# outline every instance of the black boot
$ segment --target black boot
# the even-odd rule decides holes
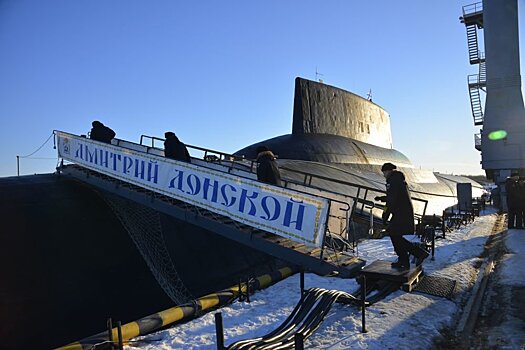
[[[398,259],[396,262],[391,263],[392,268],[407,269],[410,267],[409,259],[409,257],[407,254],[404,258],[400,257]]]

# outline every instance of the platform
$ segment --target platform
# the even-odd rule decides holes
[[[411,265],[410,269],[405,269],[393,268],[391,265],[392,261],[376,260],[362,269],[358,275],[365,276],[367,280],[381,280],[395,282],[403,285],[403,290],[410,292],[415,286],[424,273],[421,265],[417,266]]]

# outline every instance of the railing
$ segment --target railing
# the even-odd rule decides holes
[[[472,75],[468,75],[467,78],[469,87],[480,87],[478,86],[482,83],[481,82],[479,74],[470,74]]]
[[[327,233],[336,234],[349,242],[351,238],[350,228],[351,220],[356,216],[368,216],[373,209],[384,210],[384,205],[374,202],[368,197],[371,193],[378,194],[386,194],[385,190],[331,178],[281,166],[281,170],[296,174],[303,178],[302,182],[298,182],[291,179],[283,178],[283,187],[303,193],[315,195],[329,200],[329,211],[327,223]],[[247,175],[255,172],[255,161],[223,152],[196,146],[187,145],[188,148],[202,152],[204,162],[195,165],[208,166],[214,165],[225,168],[223,170],[213,169],[229,173],[235,170],[235,175],[243,178],[254,179]],[[139,144],[116,138],[112,140],[112,144],[137,151],[160,156],[164,155],[163,150],[154,143],[165,142],[163,138],[145,135],[141,135]],[[353,194],[336,192],[312,185],[314,179],[348,187]],[[415,222],[425,215],[428,204],[427,200],[412,197],[412,201],[423,203],[422,212],[415,212]],[[217,162],[208,160],[210,155],[218,155]],[[151,146],[144,144],[147,139],[151,140]],[[338,215],[341,211],[343,215]]]
[[[186,144],[186,147],[204,153],[202,159],[207,160],[209,155],[219,155],[218,160],[224,161],[225,160],[229,161],[234,160],[243,160],[245,156],[241,156],[241,157],[226,153],[205,148],[197,146],[189,145]],[[164,149],[155,146],[155,141],[160,141],[164,143],[165,139],[152,136],[145,135],[141,135],[140,140],[140,145],[144,145],[144,141],[147,139],[151,139],[151,148]]]
[[[359,213],[363,213],[366,205],[370,205],[374,202],[368,199],[368,193],[373,192],[383,194],[387,191],[380,189],[363,185],[340,180],[335,179],[327,177],[321,175],[317,175],[285,167],[280,167],[280,169],[287,171],[294,172],[304,176],[303,184],[308,186],[315,187],[312,183],[313,178],[349,187],[355,189],[356,192],[355,195],[346,195],[355,200],[355,205],[361,204],[360,205]],[[424,203],[424,208],[422,213],[417,215],[424,216],[426,212],[428,201],[423,199],[417,198],[412,198],[413,201],[418,201]],[[382,206],[375,203],[376,208]],[[289,180],[285,180],[285,181],[293,182]]]
[[[463,14],[463,16],[467,16],[479,13],[483,11],[483,6],[482,2],[478,2],[476,3],[475,3],[463,6],[462,10]]]
[[[481,133],[476,133],[478,134],[474,134],[474,138],[475,146],[476,149],[481,150],[482,137]]]
[[[303,192],[317,195],[324,198],[328,198],[338,203],[343,203],[349,206],[352,202],[350,211],[340,208],[338,208],[346,213],[344,218],[334,214],[333,205],[329,211],[332,221],[328,227],[329,232],[335,232],[339,231],[341,236],[350,241],[350,235],[349,231],[350,221],[355,215],[365,216],[366,215],[371,215],[364,210],[374,208],[384,210],[384,205],[376,203],[368,198],[370,191],[376,194],[386,194],[385,190],[331,178],[281,166],[280,169],[300,176],[303,180],[300,182],[285,178],[282,179],[283,187],[290,188]],[[235,170],[237,170],[236,176],[249,177],[242,174],[243,172],[252,173],[256,171],[255,160],[249,159],[218,151],[195,146],[187,145],[188,148],[205,152],[202,159],[207,160],[206,155],[219,155],[218,164],[225,167],[224,171],[230,173]],[[345,186],[353,190],[354,195],[331,191],[326,189],[326,187],[319,187],[311,184],[314,179]],[[425,216],[429,201],[415,197],[411,200],[423,203],[423,208],[421,212],[415,214],[415,222]],[[165,139],[146,135],[141,135],[140,141],[142,146],[145,139],[151,139],[151,147],[160,150],[160,148],[155,147],[155,141],[160,141],[164,142]],[[334,230],[333,221],[337,218],[340,220],[344,219],[347,223],[339,230]],[[322,191],[322,193],[312,193],[312,188]],[[299,189],[296,185],[306,186]],[[334,196],[340,197],[337,200]]]
[[[338,198],[332,194],[308,191],[296,188],[288,188],[293,191],[304,194],[313,195],[328,201],[328,209],[326,227],[326,232],[330,235],[336,235],[347,241],[350,239],[349,226],[351,204],[343,195]],[[155,140],[160,141],[164,139],[156,138],[152,141],[152,146],[147,146],[143,144],[139,144],[115,138],[110,144],[139,152],[163,157],[163,150],[155,147]],[[225,156],[233,156],[226,153],[214,151],[199,147],[192,147],[203,151],[221,155],[221,158]],[[82,138],[79,136],[70,134],[59,131],[54,132],[77,138]],[[233,175],[246,179],[253,180],[253,178],[237,173]],[[245,174],[250,173],[246,170],[243,170]],[[235,156],[230,162],[235,162]],[[142,142],[145,137],[141,137]],[[194,164],[198,166],[199,164]]]

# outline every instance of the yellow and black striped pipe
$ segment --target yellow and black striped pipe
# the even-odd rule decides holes
[[[218,292],[206,295],[188,303],[159,312],[121,326],[122,336],[123,340],[126,341],[138,336],[148,334],[175,322],[189,319],[199,315],[204,311],[209,311],[213,309],[233,302],[239,295],[239,286],[237,285]],[[257,277],[249,283],[249,290],[252,291],[263,289],[273,284],[294,274],[298,270],[288,267],[286,267],[274,272]],[[105,331],[70,344],[58,348],[55,350],[84,350],[92,348],[94,344],[98,344],[108,341],[108,332]],[[241,292],[246,294],[248,287],[247,283],[241,283]],[[113,340],[118,339],[117,328],[112,328]]]

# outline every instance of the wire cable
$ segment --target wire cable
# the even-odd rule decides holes
[[[33,152],[31,154],[24,156],[17,156],[20,158],[26,158],[30,157],[44,147],[51,138],[52,136],[53,138],[54,134],[53,132],[44,143]],[[34,159],[36,159],[35,157]]]

